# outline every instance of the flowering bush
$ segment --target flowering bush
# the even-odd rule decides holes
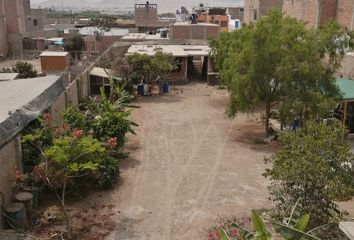
[[[207,240],[221,240],[219,232],[221,226],[223,228],[228,235],[229,239],[232,240],[242,240],[241,235],[242,234],[237,227],[233,226],[233,223],[237,223],[238,225],[243,226],[248,229],[252,228],[251,225],[251,221],[250,217],[246,216],[241,216],[237,217],[234,217],[229,219],[224,222],[220,223],[220,225],[216,226],[209,230],[208,236]]]

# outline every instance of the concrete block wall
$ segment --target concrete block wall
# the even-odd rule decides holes
[[[20,136],[18,136],[4,146],[0,148],[0,192],[4,195],[5,199],[5,206],[11,202],[12,198],[12,191],[16,180],[15,175],[15,168],[22,169],[21,156],[21,149]],[[0,218],[0,229],[4,223],[1,215]],[[1,204],[1,198],[0,201],[0,207],[2,207]]]

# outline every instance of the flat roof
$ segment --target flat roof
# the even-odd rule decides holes
[[[347,79],[341,78],[336,80],[336,84],[340,91],[344,100],[349,100],[354,99],[354,80]]]
[[[56,56],[63,56],[63,57],[68,55],[68,52],[54,51],[45,51],[41,53],[40,56],[41,57]]]
[[[340,222],[339,225],[340,229],[346,234],[349,239],[354,240],[354,222]]]
[[[130,55],[135,53],[146,54],[150,56],[154,56],[157,51],[161,51],[168,54],[171,54],[176,57],[200,56],[208,56],[210,51],[210,49],[208,45],[143,45],[135,44],[137,45],[133,45],[127,50],[127,55]]]
[[[189,22],[176,22],[171,25],[176,26],[213,26],[218,27],[221,25],[209,23],[199,23],[193,24]]]
[[[112,74],[112,70],[110,69],[101,68],[97,67],[95,67],[91,70],[90,75],[95,76],[106,78],[109,78],[110,77],[109,74],[113,75]]]
[[[45,40],[47,41],[54,42],[63,41],[63,38],[61,37],[58,37],[54,38],[49,38]]]
[[[24,129],[27,125],[27,124],[35,119],[47,109],[48,109],[64,89],[62,77],[53,75],[44,77],[14,80],[10,81],[0,81],[0,147],[9,141]]]
[[[0,73],[0,81],[4,81],[13,80],[17,78],[19,74],[20,73]]]
[[[169,38],[161,38],[161,35],[159,34],[155,34],[137,33],[130,33],[127,35],[122,37],[121,39],[126,40],[169,40]]]

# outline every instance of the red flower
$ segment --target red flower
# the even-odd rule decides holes
[[[71,132],[73,133],[71,134],[74,139],[76,139],[80,138],[83,134],[83,130],[79,129],[75,129]]]
[[[118,145],[117,142],[117,137],[113,137],[115,138],[110,138],[107,142],[107,144],[113,148],[114,148]]]
[[[237,229],[233,228],[230,233],[231,237],[236,237],[238,233]]]
[[[44,122],[46,126],[50,126],[52,121],[52,115],[51,117],[50,113],[45,113],[44,115],[43,113]]]

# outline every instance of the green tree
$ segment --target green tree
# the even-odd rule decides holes
[[[351,149],[348,143],[345,139],[346,129],[336,122],[327,124],[314,122],[309,122],[306,128],[302,128],[295,133],[289,132],[281,134],[280,141],[283,145],[282,149],[271,157],[265,161],[271,164],[270,168],[266,170],[265,176],[270,178],[272,182],[269,188],[272,200],[276,203],[276,211],[280,216],[284,216],[290,209],[298,199],[302,199],[303,211],[311,215],[312,220],[312,224],[324,224],[334,220],[341,215],[341,211],[334,201],[345,199],[353,195],[354,191],[354,179],[353,170],[351,164],[354,159]]]
[[[150,57],[149,55],[136,53],[132,54],[127,57],[127,61],[129,64],[132,73],[131,77],[136,80],[140,80],[144,78],[148,83],[155,79],[159,76],[163,78],[167,77],[171,72],[175,69],[176,65],[174,58],[171,54],[166,54],[160,51],[157,51],[154,56]]]
[[[85,42],[81,34],[75,34],[75,35],[66,41],[65,40],[64,46],[64,50],[70,52],[72,56],[73,57],[77,56],[80,60],[81,53],[80,52],[84,50],[85,44]]]
[[[303,23],[291,18],[283,16],[280,10],[273,10],[265,17],[258,19],[256,23],[248,25],[238,31],[222,34],[216,39],[210,42],[212,49],[211,54],[221,75],[221,79],[230,92],[230,101],[228,112],[232,117],[238,111],[249,110],[261,103],[265,105],[265,131],[268,136],[270,112],[273,107],[280,104],[282,110],[299,116],[302,121],[317,114],[305,114],[309,113],[318,112],[316,107],[324,99],[338,97],[338,91],[334,83],[333,74],[338,68],[346,50],[351,46],[351,38],[337,25],[332,23],[325,27],[315,30],[308,30]],[[295,102],[300,109],[294,107]]]

